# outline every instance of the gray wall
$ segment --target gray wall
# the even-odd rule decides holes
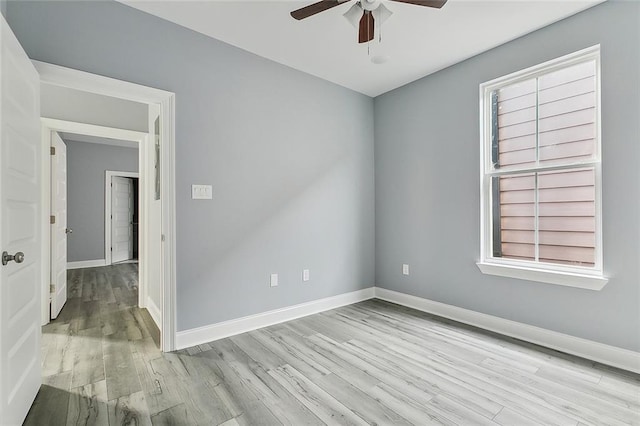
[[[9,0],[0,0],[0,14],[2,14],[2,16],[6,18],[7,14],[6,12],[7,10],[7,1]]]
[[[640,350],[640,279],[639,266],[640,240],[640,120],[640,2],[607,2],[601,5],[379,97],[375,101],[376,237],[376,282],[378,286],[632,350]],[[604,264],[606,275],[612,279],[600,292],[484,275],[474,265],[479,257],[479,84],[492,79],[599,43],[602,50],[602,121]],[[401,263],[411,264],[411,276],[401,276]]]
[[[283,66],[115,2],[22,2],[8,4],[9,23],[31,58],[176,92],[177,254],[177,316],[179,331],[372,286],[374,281],[373,99]],[[190,200],[190,184],[213,184],[213,201]],[[270,289],[268,281],[270,273],[280,273],[280,286]],[[301,278],[303,267],[311,270],[311,281],[303,284]]]
[[[67,167],[68,227],[74,230],[69,236],[67,253],[69,262],[105,259],[105,170],[138,172],[138,149],[71,141],[65,141],[67,148]]]
[[[147,133],[149,120],[148,105],[140,103],[57,86],[41,84],[41,115],[44,117],[84,123],[129,130],[139,131]]]

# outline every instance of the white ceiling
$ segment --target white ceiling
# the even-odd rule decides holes
[[[175,0],[119,0],[123,3],[194,30],[256,54],[373,97],[403,85],[595,5],[604,0],[451,0],[440,10],[384,0],[384,5],[394,13],[382,27],[382,43],[372,42],[369,47],[357,44],[357,30],[341,15],[354,4],[354,0],[301,21],[294,20],[288,13],[315,1]],[[370,58],[377,55],[389,58],[384,64],[373,64]]]

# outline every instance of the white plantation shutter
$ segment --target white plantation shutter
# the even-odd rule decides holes
[[[492,162],[495,173],[492,177],[493,193],[493,255],[504,258],[592,267],[596,264],[596,168],[591,164],[596,158],[596,130],[597,104],[596,61],[589,60],[506,86],[492,92],[494,110],[492,116]]]

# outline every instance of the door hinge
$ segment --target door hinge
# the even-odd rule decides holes
[[[113,251],[113,247],[112,248],[111,246],[110,251]]]
[[[51,155],[55,155],[56,154],[56,150],[55,147],[51,146],[53,147],[50,147],[50,153]]]
[[[55,293],[55,290],[56,288],[55,284],[50,284],[50,293]]]
[[[50,218],[50,224],[55,224],[56,222],[56,217],[55,215],[51,215]]]

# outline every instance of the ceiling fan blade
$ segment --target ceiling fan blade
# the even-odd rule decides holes
[[[392,1],[404,3],[421,6],[436,8],[441,8],[448,1],[446,0],[389,0]]]
[[[291,12],[291,16],[297,20],[301,20],[309,17],[321,12],[328,10],[341,4],[349,0],[323,0]]]
[[[364,43],[373,40],[374,36],[374,18],[372,12],[365,10],[359,24],[359,43]]]

